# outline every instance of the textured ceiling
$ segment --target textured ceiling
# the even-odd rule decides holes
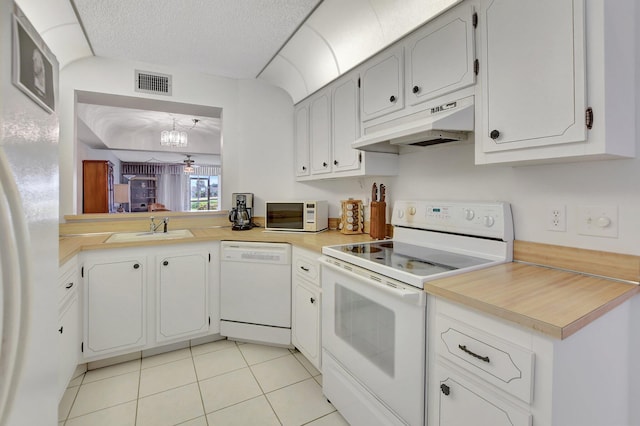
[[[80,0],[72,0],[95,55],[179,67],[211,74],[236,78],[255,78],[320,1],[317,0]]]

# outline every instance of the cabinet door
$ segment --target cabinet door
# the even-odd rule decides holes
[[[163,341],[187,337],[208,332],[208,253],[198,253],[175,256],[158,257],[157,318],[157,341]]]
[[[136,257],[116,260],[89,262],[85,263],[85,319],[86,329],[84,333],[84,347],[85,357],[137,348],[146,344],[146,305],[145,262]]]
[[[319,288],[307,283],[299,278],[294,278],[293,293],[292,318],[292,342],[300,351],[316,368],[320,369],[320,295]]]
[[[471,85],[475,84],[474,61],[474,42],[473,11],[471,7],[459,7],[428,24],[415,35],[410,38],[405,46],[406,71],[406,91],[407,101],[411,106]]]
[[[360,167],[360,151],[352,149],[351,145],[359,136],[359,106],[358,75],[354,74],[340,80],[333,90],[332,97],[332,111],[333,117],[332,121],[333,151],[333,172],[356,170]]]
[[[374,59],[368,63],[361,73],[361,118],[363,122],[404,108],[404,96],[402,68],[402,48],[395,48]]]
[[[566,1],[544,0],[533,2],[525,0],[492,0],[484,3],[479,24],[482,29],[482,51],[481,72],[483,85],[482,90],[482,128],[478,133],[485,152],[498,151],[583,141],[586,137],[585,112],[586,107],[584,33],[584,0]]]
[[[440,365],[437,383],[439,388],[433,397],[439,399],[438,426],[465,426],[469,425],[488,426],[531,426],[532,417],[530,414],[518,409],[499,398],[487,389],[475,386],[461,378],[456,376]]]
[[[310,156],[309,143],[309,107],[306,103],[298,106],[295,111],[295,130],[296,172],[296,176],[308,176],[310,172],[309,161]]]
[[[61,307],[59,312],[58,331],[59,335],[58,346],[58,385],[59,393],[58,397],[61,398],[78,364],[79,353],[80,349],[80,325],[79,306],[77,292]]]
[[[330,92],[326,90],[310,101],[310,140],[311,162],[311,174],[322,174],[331,172],[331,166],[330,162],[331,154],[331,126],[330,121],[331,117],[330,110]]]

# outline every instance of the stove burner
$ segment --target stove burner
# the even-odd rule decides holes
[[[393,248],[393,242],[388,242],[384,243],[380,243],[379,246],[385,248]]]
[[[344,247],[343,251],[354,253],[374,253],[382,251],[382,249],[362,244],[363,245],[358,245],[348,246]]]

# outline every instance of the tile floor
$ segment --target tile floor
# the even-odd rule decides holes
[[[189,426],[226,425],[283,425],[340,426],[348,424],[322,394],[321,387],[322,375],[297,351],[260,345],[222,340],[89,371],[71,381],[59,405],[59,426],[164,426],[180,425]]]

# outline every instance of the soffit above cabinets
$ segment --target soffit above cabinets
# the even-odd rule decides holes
[[[259,77],[288,91],[296,103],[412,31],[462,0],[403,0],[400,7],[398,0],[324,0],[265,68]]]
[[[33,26],[56,57],[60,69],[77,59],[92,56],[92,51],[86,39],[69,0],[15,0],[16,4],[20,7]]]
[[[15,0],[56,56],[61,68],[76,60],[93,55],[155,64],[234,78],[260,78],[287,91],[296,103],[462,0],[180,0]]]

